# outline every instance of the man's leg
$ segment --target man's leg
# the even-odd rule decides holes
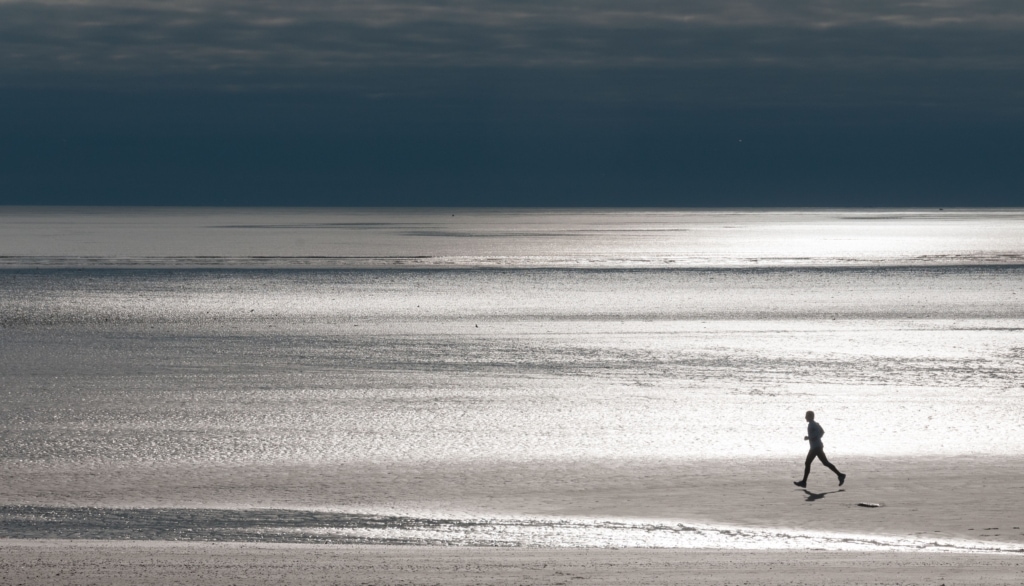
[[[817,454],[815,450],[811,449],[808,453],[805,462],[804,474],[801,483],[805,486],[808,479],[812,463]]]
[[[837,475],[839,482],[839,486],[843,486],[846,478],[846,475],[840,472],[835,466],[830,463],[825,455],[823,450],[818,450],[818,457],[823,464],[830,469]]]
[[[817,456],[822,463],[824,465],[830,469],[838,476],[842,476],[842,474],[834,465],[830,463],[825,454],[823,450],[817,450]]]

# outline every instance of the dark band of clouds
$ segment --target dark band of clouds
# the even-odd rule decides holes
[[[836,2],[816,0],[737,1],[527,2],[439,2],[391,1],[375,2],[198,0],[177,2],[84,0],[75,2],[0,2],[0,71],[9,83],[53,75],[116,75],[140,77],[224,74],[233,82],[266,85],[295,83],[275,75],[305,74],[304,84],[315,83],[311,77],[378,68],[685,68],[754,67],[871,70],[937,69],[1014,71],[1024,67],[1024,3],[1009,1]]]
[[[830,0],[363,1],[293,0],[0,0],[0,203],[230,205],[1024,205],[1024,167],[1019,162],[1024,132],[1024,2],[1017,0],[834,1]]]

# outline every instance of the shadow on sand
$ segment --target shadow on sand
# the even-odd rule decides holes
[[[833,494],[845,492],[845,489],[840,489],[835,491],[820,493],[814,493],[808,490],[804,489],[802,490],[807,496],[805,500],[808,502],[812,502],[817,500],[822,499],[829,494]]]

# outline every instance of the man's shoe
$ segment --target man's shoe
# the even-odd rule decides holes
[[[839,482],[839,486],[843,486],[844,483],[846,478],[846,474],[839,474],[838,477]]]
[[[806,488],[806,481],[794,481],[794,484],[799,487],[804,488]]]

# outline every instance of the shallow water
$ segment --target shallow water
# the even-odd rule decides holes
[[[770,530],[634,520],[550,519],[522,517],[447,518],[431,517],[401,517],[302,510],[259,509],[255,510],[162,508],[135,509],[69,508],[26,506],[0,506],[0,536],[7,538],[265,542],[286,543],[593,548],[643,547],[648,548],[711,548],[793,550],[939,552],[980,553],[1023,553],[1018,544],[949,539],[919,539],[802,531]]]
[[[516,268],[636,268],[790,266],[871,266],[1000,265],[1024,263],[1024,209],[693,210],[563,209],[409,209],[141,208],[38,208],[0,207],[0,267],[197,267],[234,268],[270,267],[311,268],[479,267]]]
[[[805,409],[815,409],[826,429],[825,444],[833,458],[1024,457],[1024,267],[1007,261],[1021,251],[1017,212],[894,213],[689,214],[644,213],[555,215],[473,211],[456,227],[439,229],[445,214],[409,211],[389,224],[383,212],[358,212],[348,223],[303,212],[129,213],[95,216],[20,210],[20,218],[37,215],[36,228],[0,238],[8,266],[76,265],[73,269],[20,268],[0,271],[0,461],[55,489],[7,490],[0,534],[16,536],[17,505],[61,505],[62,531],[80,522],[84,504],[102,502],[100,517],[144,501],[137,485],[66,481],[67,474],[178,474],[191,480],[181,493],[171,513],[143,508],[137,523],[157,514],[156,539],[190,527],[186,512],[214,505],[229,468],[358,470],[360,466],[398,466],[406,478],[483,464],[533,472],[520,486],[579,462],[604,462],[620,477],[640,476],[653,466],[802,458]],[[336,511],[357,524],[381,510],[397,520],[384,535],[366,524],[359,540],[462,543],[455,528],[475,522],[468,544],[563,544],[767,547],[770,537],[726,533],[723,527],[681,531],[673,522],[633,522],[596,518],[480,522],[436,507],[431,527],[409,527],[421,504],[379,497],[357,477],[344,479],[359,505],[347,511],[336,490],[304,496],[303,507]],[[375,269],[295,270],[298,257],[261,254],[285,234],[347,266],[362,257]],[[254,487],[251,501],[233,491],[232,511],[279,506]],[[45,242],[37,226],[80,225],[78,235]],[[290,270],[197,269],[195,265],[286,265]],[[447,269],[380,268],[400,256]],[[316,539],[353,534],[327,523]],[[207,240],[169,238],[208,226]],[[808,544],[792,530],[777,542]],[[487,495],[479,495],[473,510],[489,510]],[[155,246],[140,227],[158,226]],[[222,243],[209,234],[242,233]],[[836,534],[815,543],[849,543]],[[71,255],[75,239],[92,242]],[[141,269],[148,264],[175,266],[173,270]],[[587,494],[588,486],[559,487]],[[105,263],[136,268],[101,269]]]
[[[593,458],[672,458],[777,457],[792,453],[794,436],[802,436],[802,412],[814,407],[827,428],[826,445],[848,455],[901,455],[1024,454],[1024,352],[1021,341],[1024,269],[1000,268],[635,271],[363,271],[293,272],[120,271],[6,272],[3,283],[3,382],[8,406],[2,416],[2,458],[24,460],[190,461],[199,463],[514,460]],[[983,432],[998,420],[1000,441]]]

